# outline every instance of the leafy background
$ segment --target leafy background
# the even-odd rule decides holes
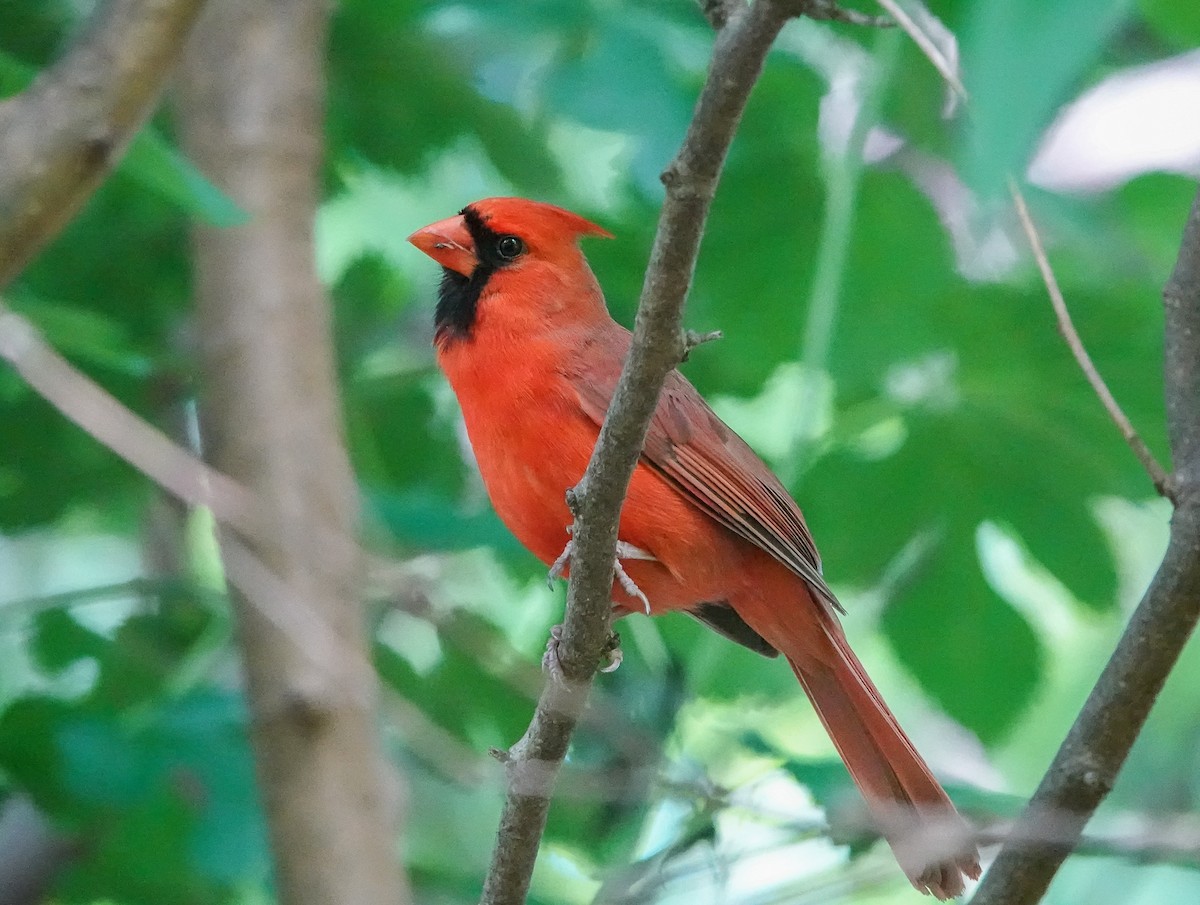
[[[982,816],[1008,814],[1038,780],[1163,550],[1168,515],[1071,362],[1003,195],[1005,173],[1024,173],[1065,105],[1112,78],[1158,61],[1193,67],[1200,22],[1190,1],[940,2],[928,5],[958,41],[971,110],[947,116],[947,92],[928,63],[902,35],[806,21],[790,25],[751,101],[710,221],[687,320],[727,338],[694,354],[685,372],[785,477],[807,512],[855,644],[904,723],[964,807]],[[530,714],[538,655],[564,597],[497,521],[461,448],[453,398],[435,371],[429,345],[434,269],[403,237],[480,196],[515,193],[558,202],[601,222],[619,238],[586,248],[617,318],[630,323],[661,195],[656,175],[678,144],[704,73],[712,33],[689,0],[494,3],[342,0],[330,38],[327,195],[317,221],[319,266],[334,298],[346,424],[371,545],[404,565],[369,595],[386,745],[408,789],[404,856],[422,902],[474,902],[498,817],[502,777],[485,750],[515,741]],[[84,841],[53,891],[57,903],[260,903],[273,898],[228,609],[205,512],[181,512],[7,372],[0,370],[0,797],[30,796],[59,832]],[[624,623],[626,665],[604,681],[597,718],[575,745],[533,885],[536,903],[915,901],[883,847],[854,837],[847,778],[785,667],[736,648],[681,616]],[[243,216],[176,150],[169,102],[79,218],[24,274],[8,299],[82,368],[142,415],[185,439],[196,416],[186,229],[195,221],[229,225]],[[1085,342],[1148,443],[1164,456],[1159,288],[1170,268],[1194,182],[1150,167],[1093,191],[1028,190]],[[1189,648],[1093,832],[1136,839],[1168,816],[1197,815],[1196,646]],[[1048,902],[1188,901],[1200,894],[1194,856],[1143,864],[1100,842],[1067,865]],[[78,28],[81,5],[63,0],[6,0],[0,7],[0,92],[18,92]],[[880,129],[865,139],[844,118],[860,102]]]

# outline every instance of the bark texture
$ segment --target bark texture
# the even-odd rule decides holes
[[[130,140],[153,109],[168,72],[173,68],[204,0],[109,0],[100,4],[76,43],[23,93],[0,103],[0,258],[0,290],[9,284],[34,255],[65,226],[120,158]]]
[[[249,490],[261,508],[250,536],[224,531],[222,550],[238,604],[238,629],[253,717],[252,739],[275,860],[280,901],[288,905],[393,904],[409,900],[395,854],[395,784],[379,755],[373,717],[375,698],[359,595],[360,564],[354,544],[328,541],[354,535],[358,501],[342,435],[332,347],[330,305],[314,271],[312,224],[320,189],[323,125],[323,57],[329,5],[319,0],[215,0],[200,23],[188,52],[181,89],[185,144],[194,161],[251,216],[249,224],[225,230],[200,227],[193,236],[204,391],[201,406],[205,454],[216,467]]]

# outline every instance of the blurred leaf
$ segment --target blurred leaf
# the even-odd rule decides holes
[[[1159,38],[1180,49],[1191,49],[1200,44],[1200,16],[1197,16],[1195,4],[1188,0],[1139,0],[1138,6],[1143,17]]]
[[[15,701],[0,714],[0,767],[7,776],[33,797],[40,808],[60,818],[67,819],[77,817],[78,813],[72,793],[62,784],[62,753],[58,744],[58,730],[71,713],[70,705],[63,701],[39,696],[29,696]]]
[[[800,496],[832,580],[871,584],[909,539],[932,528],[940,534],[937,549],[889,610],[884,624],[902,659],[949,711],[988,739],[999,738],[1017,716],[1037,682],[1037,643],[1022,619],[986,587],[975,564],[974,528],[986,519],[1011,524],[1039,559],[1084,602],[1101,609],[1114,605],[1115,571],[1107,544],[1088,508],[1088,499],[1104,494],[1138,496],[1148,486],[1064,347],[1037,283],[1027,291],[968,285],[953,274],[944,237],[933,213],[897,175],[867,174],[851,259],[864,263],[847,273],[846,299],[831,361],[838,387],[838,425],[862,424],[854,413],[873,411],[878,424],[895,417],[902,430],[899,449],[881,455],[860,444],[862,435],[835,434],[835,447],[806,473]],[[1114,373],[1124,404],[1145,415],[1151,444],[1161,443],[1161,384],[1153,361],[1157,311],[1142,303],[1075,294],[1076,320],[1101,364],[1121,363]]]
[[[444,641],[443,656],[432,670],[418,675],[403,657],[385,645],[375,644],[375,660],[381,679],[402,696],[416,704],[436,723],[478,750],[510,744],[523,733],[533,709],[533,698],[498,680],[482,659],[486,651],[478,648],[490,635],[499,637],[499,632],[478,617],[462,611],[456,611],[439,625],[439,635]],[[464,689],[487,690],[487,694],[465,695]]]
[[[248,221],[249,215],[202,175],[180,152],[166,142],[151,126],[142,130],[131,144],[117,170],[141,186],[180,206],[184,210],[206,224],[218,227],[240,226]]]
[[[367,492],[368,507],[389,529],[396,539],[416,549],[433,550],[460,550],[483,546],[490,546],[516,555],[523,549],[490,507],[471,513],[465,513],[449,500],[430,493],[414,490],[402,495]]]
[[[551,107],[592,128],[635,135],[636,148],[631,164],[633,177],[638,186],[652,198],[661,192],[658,175],[679,145],[688,123],[694,101],[692,91],[679,91],[680,79],[665,60],[661,43],[639,29],[626,25],[627,10],[609,20],[600,20],[577,40],[545,77],[546,99]],[[639,86],[638,90],[629,90],[630,85]],[[619,81],[612,75],[621,72]]]
[[[483,98],[474,89],[462,63],[466,40],[447,41],[415,25],[428,8],[414,0],[348,0],[338,5],[330,37],[329,96],[328,118],[331,146],[336,156],[363,157],[377,165],[411,173],[428,164],[434,151],[445,149],[461,136],[472,135],[482,142],[502,175],[545,193],[557,184],[557,167],[540,139],[539,127],[527,125],[506,105]]]
[[[126,620],[114,637],[111,652],[103,662],[95,693],[97,700],[115,708],[130,707],[160,694],[170,678],[211,623],[212,615],[206,607],[193,601],[178,600],[158,613],[135,615]]]
[[[87,657],[99,659],[106,655],[110,646],[108,639],[82,626],[65,609],[52,609],[37,614],[34,623],[35,627],[30,648],[39,666],[51,673],[58,673],[78,660]]]
[[[1094,64],[1106,42],[1131,10],[1131,0],[1066,0],[1049,4],[1033,0],[1013,0],[1003,3],[975,2],[961,34],[964,80],[971,97],[970,126],[971,136],[964,168],[968,183],[991,199],[1001,196],[1007,174],[1018,174],[1024,169],[1036,138],[1050,121],[1053,112]]]
[[[27,87],[34,77],[35,70],[11,54],[0,51],[0,98],[14,95],[19,93]]]
[[[800,693],[795,677],[782,658],[766,658],[721,636],[697,621],[679,614],[671,614],[658,620],[658,626],[663,638],[676,661],[684,665],[690,691],[697,696],[713,701],[734,701],[761,696],[771,700],[788,699]]]
[[[725,339],[697,351],[683,367],[687,376],[703,390],[743,394],[756,392],[780,362],[794,360],[799,353],[807,290],[812,278],[812,250],[817,243],[823,195],[813,173],[819,168],[815,140],[817,103],[822,89],[814,74],[798,64],[783,57],[772,61],[752,95],[707,226],[697,270],[696,287],[687,314],[688,326],[703,330],[722,329]],[[636,301],[645,257],[634,255],[630,264],[638,270],[628,278],[632,293],[626,304]],[[653,226],[654,213],[646,213],[645,230]],[[624,322],[632,324],[632,312]]]
[[[151,360],[133,348],[122,325],[101,313],[37,298],[28,293],[16,293],[6,300],[13,310],[23,314],[41,330],[46,340],[60,352],[79,361],[96,365],[132,377],[146,377],[152,372]]]
[[[70,27],[81,14],[78,5],[68,0],[5,0],[3,7],[4,27],[0,32],[0,47],[8,53],[0,52],[0,97],[10,90],[3,80],[4,59],[9,55],[27,65],[38,65],[48,60],[60,49]]]

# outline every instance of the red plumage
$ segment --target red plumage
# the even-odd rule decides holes
[[[735,640],[766,653],[780,652],[787,658],[911,882],[922,891],[943,899],[963,892],[963,876],[978,877],[978,856],[965,824],[894,718],[846,640],[837,616],[838,604],[821,577],[818,553],[799,509],[767,465],[713,412],[682,374],[669,374],[621,513],[619,539],[653,555],[653,560],[624,560],[625,571],[647,597],[652,613],[686,610]],[[473,451],[496,512],[522,543],[548,565],[563,551],[572,519],[564,498],[585,470],[630,345],[631,333],[614,321],[576,240],[608,233],[564,209],[516,198],[495,198],[473,203],[456,216],[419,230],[409,240],[445,268],[438,309],[437,357],[460,402]],[[614,582],[613,603],[624,613],[643,605]],[[947,854],[944,840],[957,839],[957,849]],[[938,858],[922,855],[942,845]]]

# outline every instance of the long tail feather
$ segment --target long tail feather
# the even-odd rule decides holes
[[[837,626],[825,631],[832,648],[832,656],[815,662],[809,657],[787,658],[811,701],[902,868],[917,889],[943,900],[960,895],[964,889],[964,876],[976,879],[981,871],[970,830],[891,713]]]

